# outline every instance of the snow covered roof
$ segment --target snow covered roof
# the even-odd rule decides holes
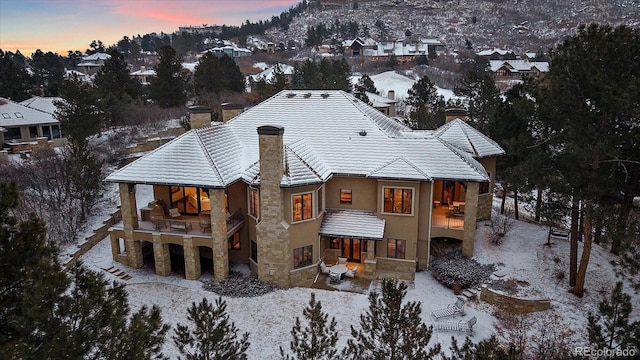
[[[91,62],[92,61],[103,61],[107,60],[111,58],[111,55],[105,53],[97,52],[99,53],[94,53],[94,54],[82,57],[83,61]]]
[[[382,240],[384,235],[385,219],[378,219],[376,213],[372,211],[357,210],[327,209],[318,234],[325,236],[342,237],[377,240]]]
[[[266,82],[270,82],[274,80],[275,75],[274,74],[277,65],[284,75],[293,75],[294,71],[294,67],[290,65],[280,63],[270,67],[266,69],[258,74],[254,75],[250,75],[252,81],[257,83],[260,79],[264,79]]]
[[[434,131],[434,136],[450,144],[458,149],[470,154],[476,158],[481,158],[500,155],[506,153],[498,144],[479,131],[460,119],[454,119]]]
[[[392,104],[396,103],[396,99],[390,99],[386,97],[370,92],[366,92],[366,94],[369,100],[373,107],[387,107],[391,105]]]
[[[375,178],[427,181],[438,179],[485,182],[489,178],[479,163],[452,149],[448,144],[426,133],[420,133],[421,136],[411,136],[412,130],[345,92],[334,90],[285,90],[223,124],[201,129],[192,130],[115,172],[106,179],[115,182],[159,184],[178,184],[211,187],[225,187],[239,180],[252,184],[259,184],[259,153],[257,128],[266,124],[285,128],[283,138],[286,169],[280,186],[289,187],[325,182],[333,175],[359,176]]]
[[[46,113],[53,114],[57,108],[54,104],[55,101],[65,101],[60,97],[45,97],[35,96],[31,98],[20,102],[20,104],[28,107],[34,109],[46,112]]]
[[[490,60],[490,67],[492,72],[495,72],[504,66],[507,66],[510,70],[514,72],[527,71],[531,71],[534,67],[541,72],[549,72],[549,66],[548,62],[535,62],[527,60]]]
[[[47,112],[28,107],[19,103],[14,102],[8,99],[0,98],[0,126],[6,128],[21,126],[41,124],[56,124],[59,122],[54,117],[52,113]]]
[[[140,69],[136,71],[130,73],[131,76],[156,76],[156,71],[152,69]]]
[[[507,55],[505,54],[513,53],[513,51],[509,50],[494,48],[495,49],[486,50],[478,52],[477,55],[484,56],[489,56],[495,53],[496,53],[502,56]]]

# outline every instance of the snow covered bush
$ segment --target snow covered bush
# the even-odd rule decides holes
[[[440,255],[435,256],[431,266],[432,273],[436,279],[448,287],[455,288],[467,288],[476,287],[482,284],[490,277],[494,270],[494,264],[483,265],[474,260],[463,255],[459,249],[455,249],[446,252]]]
[[[254,277],[248,276],[231,270],[228,278],[220,281],[211,280],[203,283],[203,287],[205,290],[210,291],[222,296],[239,297],[253,297],[260,296],[278,289],[280,288],[278,286],[267,282],[260,281]]]
[[[499,214],[493,213],[489,223],[490,228],[490,232],[485,234],[490,242],[495,245],[500,245],[505,235],[510,231],[513,226],[515,221],[510,215],[511,211],[506,211],[509,209],[505,209],[505,214]]]

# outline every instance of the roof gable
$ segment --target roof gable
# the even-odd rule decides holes
[[[452,145],[461,150],[471,154],[475,157],[480,158],[501,155],[505,153],[503,149],[495,142],[479,131],[460,119],[455,119],[438,128],[434,133],[434,136]]]

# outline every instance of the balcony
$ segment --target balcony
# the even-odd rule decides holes
[[[443,237],[462,238],[464,231],[464,212],[460,212],[460,206],[457,210],[448,206],[434,206],[432,213],[432,237]]]

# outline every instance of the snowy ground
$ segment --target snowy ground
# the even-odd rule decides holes
[[[610,262],[614,258],[611,254],[594,244],[586,282],[587,291],[582,300],[568,293],[568,273],[563,280],[558,280],[557,273],[568,268],[568,240],[555,240],[551,246],[545,246],[547,231],[545,227],[523,222],[516,222],[512,230],[507,234],[502,245],[496,247],[485,240],[483,234],[488,228],[479,222],[475,247],[475,258],[482,263],[495,263],[499,265],[496,272],[503,280],[513,278],[529,284],[520,287],[520,296],[535,298],[546,297],[551,299],[553,312],[560,314],[567,327],[575,332],[575,344],[585,346],[587,313],[596,310],[603,293],[608,293],[618,279]],[[312,291],[321,303],[325,312],[336,318],[340,337],[338,348],[344,348],[350,335],[350,326],[359,327],[359,318],[368,308],[367,295],[349,292],[301,288],[292,288],[273,292],[257,298],[224,298],[227,303],[230,317],[241,332],[249,332],[251,345],[248,350],[249,359],[279,359],[279,346],[288,349],[291,328],[308,302]],[[134,308],[144,305],[156,304],[161,308],[164,321],[173,326],[177,323],[185,323],[187,308],[204,297],[212,301],[217,298],[216,294],[202,290],[202,281],[210,279],[211,275],[207,273],[200,281],[190,281],[173,274],[167,277],[156,276],[150,269],[130,269],[111,260],[110,244],[107,237],[82,258],[86,265],[104,274],[108,280],[122,281],[113,275],[102,270],[115,266],[133,277],[126,282],[130,302]],[[416,280],[410,283],[406,300],[422,302],[422,320],[428,325],[434,324],[430,314],[432,310],[444,307],[456,300],[453,291],[441,285],[427,272],[416,273]],[[475,316],[479,319],[472,337],[476,342],[495,333],[496,321],[493,307],[480,301],[467,303],[467,318]],[[432,343],[441,343],[445,352],[449,346],[451,336],[456,336],[460,341],[464,341],[464,335],[447,332],[434,332]],[[138,204],[144,206],[151,195],[150,186],[137,186]],[[639,319],[640,296],[626,286],[625,291],[632,295],[634,311],[632,318]],[[164,352],[171,358],[176,358],[179,354],[169,338],[165,343]]]

